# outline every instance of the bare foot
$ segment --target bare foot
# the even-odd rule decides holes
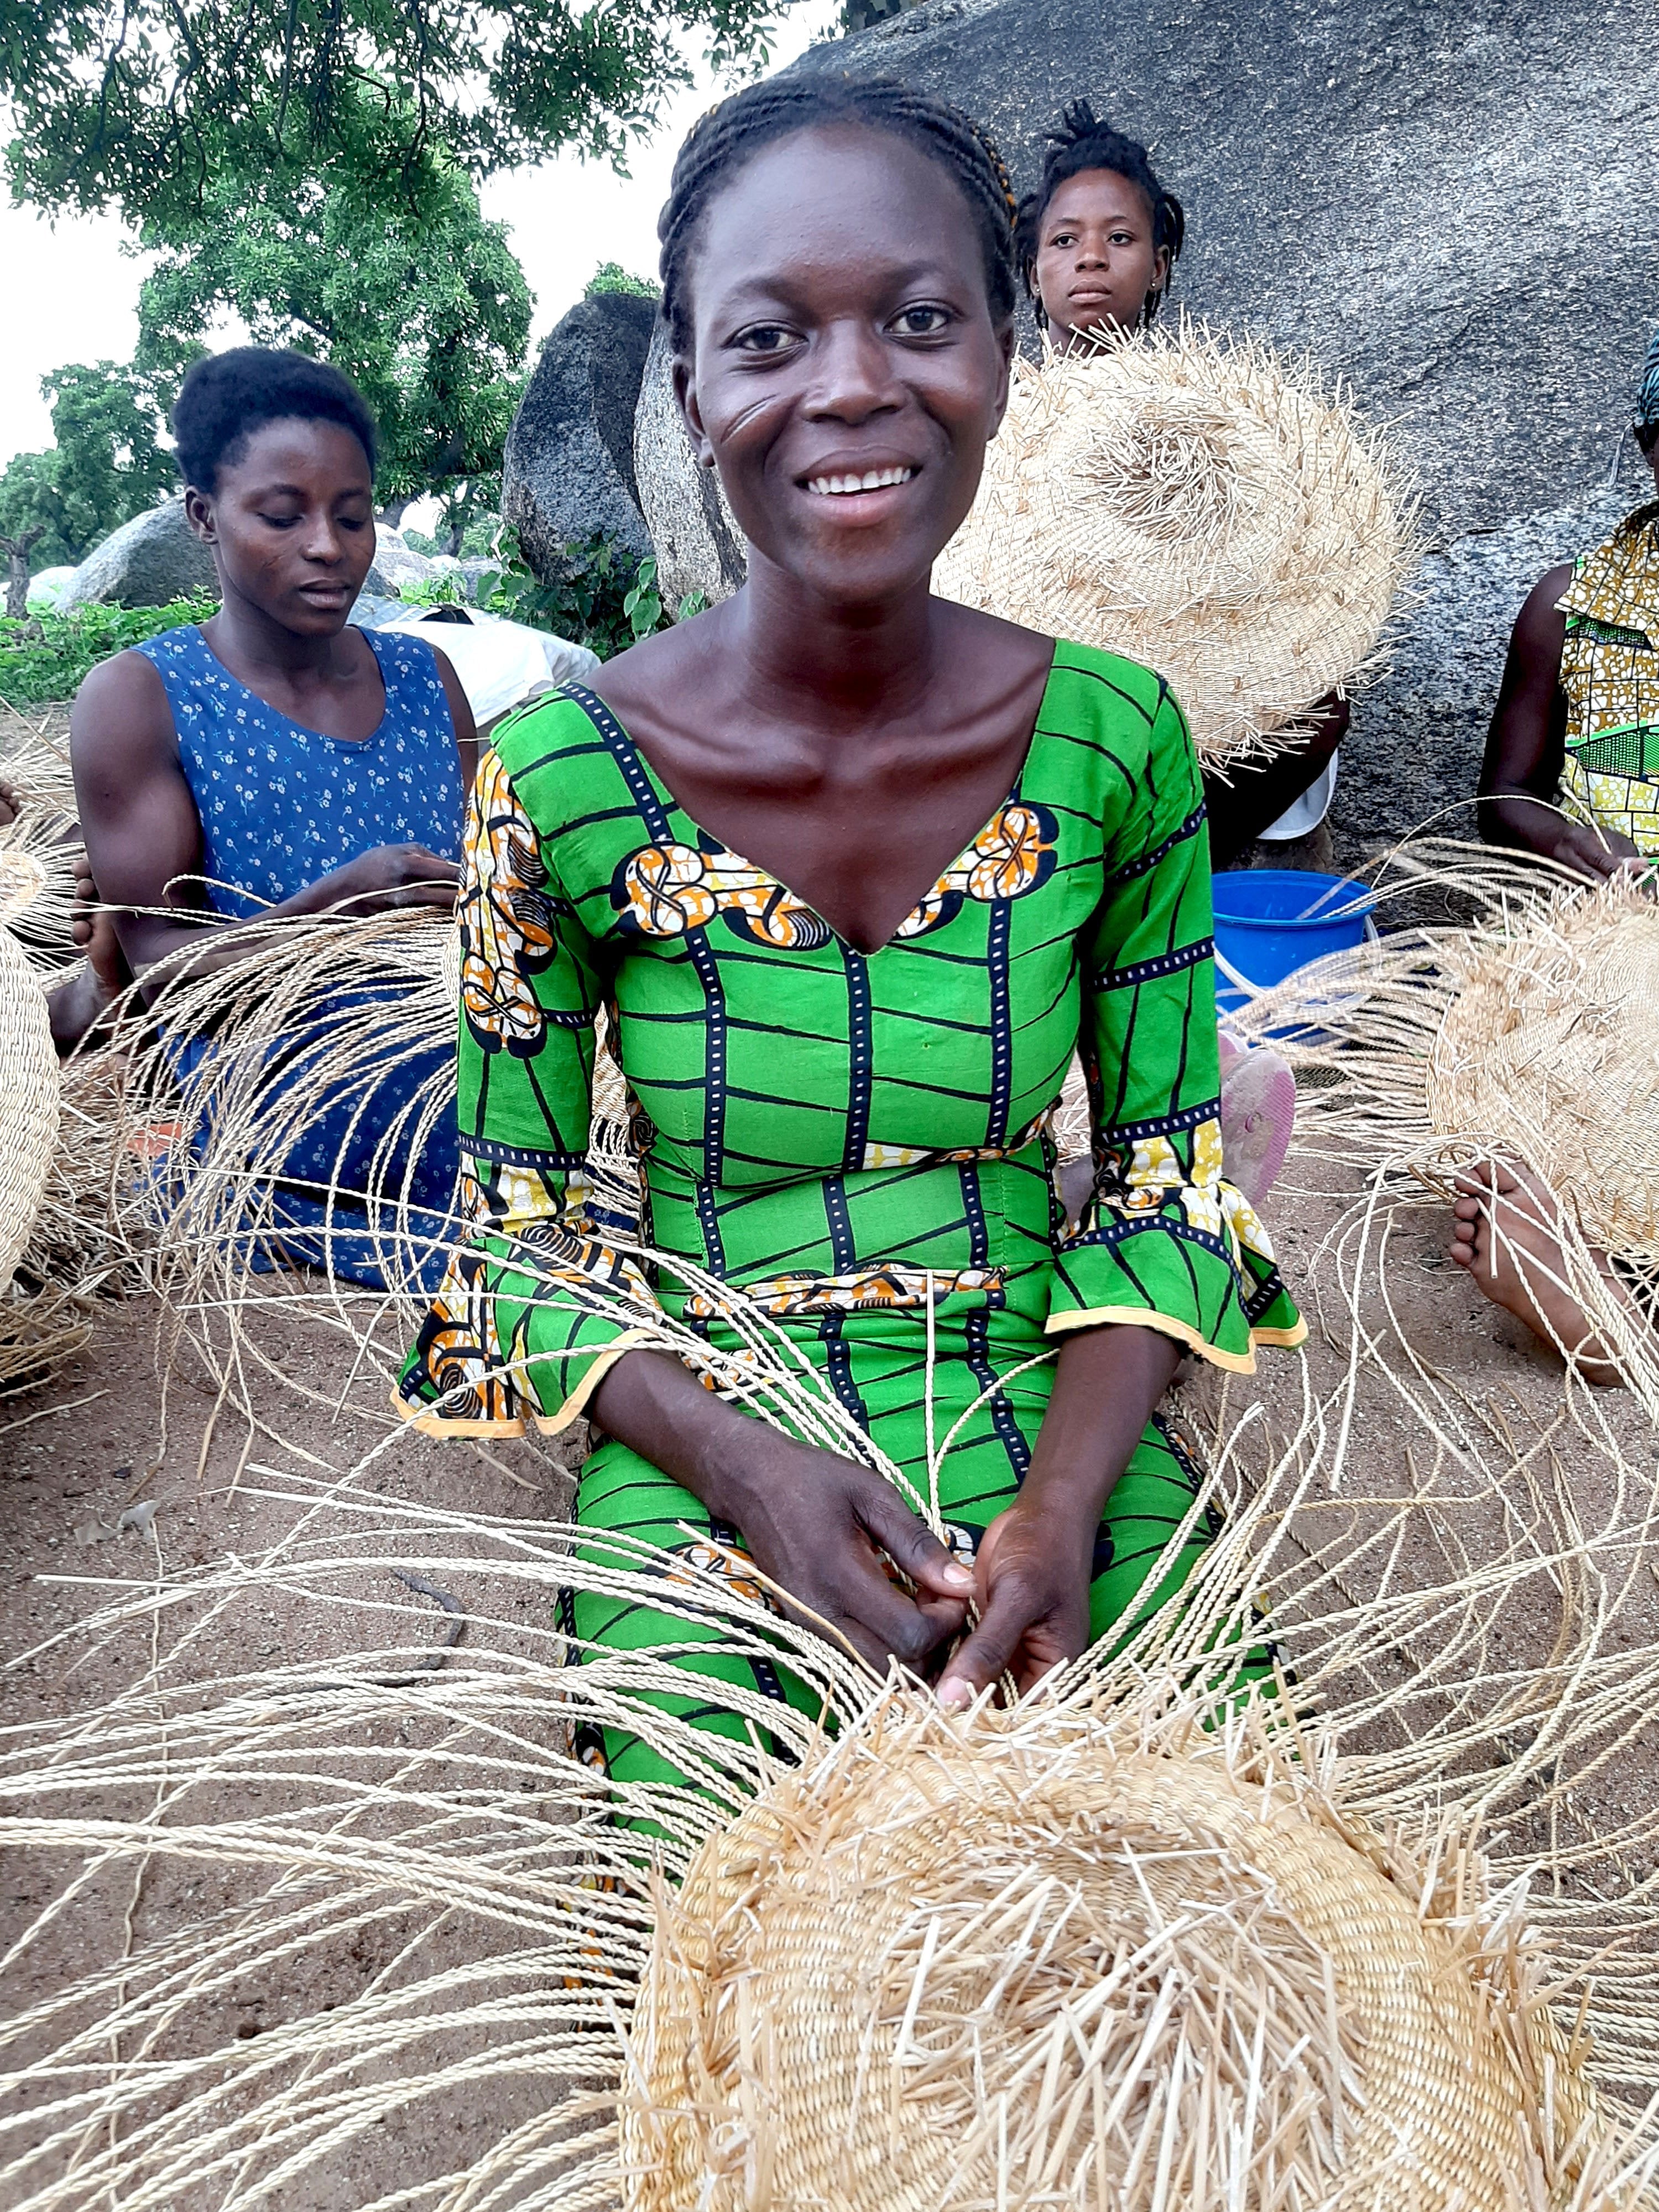
[[[1621,1384],[1625,1376],[1595,1334],[1593,1325],[1565,1285],[1566,1262],[1554,1224],[1559,1220],[1559,1204],[1540,1179],[1504,1163],[1495,1162],[1458,1176],[1449,1255],[1492,1301],[1518,1319],[1554,1350],[1565,1349],[1570,1363],[1586,1381],[1602,1387]],[[1604,1254],[1595,1253],[1596,1264],[1619,1298],[1630,1302]],[[1493,1235],[1494,1218],[1502,1234]]]
[[[9,780],[0,778],[0,829],[9,827],[16,819],[22,809],[24,802],[15,787]]]
[[[1220,1054],[1220,1116],[1224,1176],[1243,1192],[1252,1207],[1260,1206],[1282,1169],[1293,1134],[1297,1101],[1294,1076],[1285,1059],[1267,1046],[1240,1049],[1224,1031],[1218,1033]]]

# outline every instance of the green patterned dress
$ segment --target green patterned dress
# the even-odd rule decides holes
[[[1161,678],[1109,653],[1058,646],[1028,754],[1006,801],[880,950],[857,951],[775,877],[721,846],[683,812],[601,700],[572,687],[507,724],[478,775],[464,884],[459,1114],[465,1199],[472,1223],[399,1381],[399,1409],[434,1435],[562,1428],[637,1334],[641,1303],[654,1299],[729,1351],[740,1338],[665,1267],[641,1271],[595,1206],[586,1164],[598,1012],[606,1006],[626,1080],[646,1208],[641,1238],[762,1307],[893,1462],[926,1485],[927,1442],[968,1415],[942,1466],[938,1496],[950,1540],[965,1555],[1019,1489],[1051,1386],[1055,1338],[1103,1322],[1149,1325],[1224,1368],[1252,1372],[1255,1343],[1296,1344],[1304,1333],[1252,1209],[1222,1176],[1208,852],[1197,765],[1182,715]],[[1095,1552],[1092,1626],[1126,1625],[1178,1587],[1213,1531],[1198,1524],[1153,1589],[1148,1573],[1192,1504],[1200,1476],[1178,1431],[1155,1417],[1108,1504]],[[690,1494],[615,1439],[602,1441],[580,1473],[578,1520],[708,1559],[741,1547]],[[1074,1050],[1082,1051],[1096,1128],[1096,1198],[1069,1236],[1054,1192],[1049,1124]],[[646,1608],[586,1593],[569,1602],[574,1638],[625,1648],[688,1635]],[[687,1669],[787,1697],[792,1685],[767,1665],[714,1654]],[[611,1733],[603,1751],[617,1779],[661,1779],[662,1763],[638,1738]],[[682,1711],[734,1734],[736,1716],[690,1692]],[[926,1387],[929,1304],[934,1355],[931,1408]]]

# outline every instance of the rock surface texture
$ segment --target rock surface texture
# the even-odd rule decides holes
[[[185,519],[184,499],[179,495],[149,510],[120,526],[91,552],[73,573],[57,603],[61,611],[91,602],[132,608],[165,605],[184,596],[216,590],[216,575],[210,553],[191,532]]]
[[[665,324],[658,317],[645,368],[635,416],[634,454],[640,503],[659,562],[659,580],[665,606],[675,607],[691,592],[702,591],[711,605],[731,595],[744,582],[747,570],[744,542],[714,471],[698,465],[672,389],[671,349]]]
[[[515,528],[532,569],[546,582],[562,574],[564,547],[599,530],[611,533],[635,557],[650,553],[652,542],[641,511],[634,459],[635,416],[657,309],[652,299],[610,292],[577,303],[549,334],[506,441],[502,486],[502,519]]]
[[[1252,331],[1351,381],[1366,416],[1389,424],[1424,492],[1428,592],[1388,678],[1358,700],[1333,818],[1340,848],[1401,835],[1437,805],[1471,794],[1510,625],[1527,589],[1551,562],[1587,548],[1650,487],[1626,432],[1637,369],[1659,305],[1659,232],[1652,182],[1659,164],[1659,55],[1648,0],[1474,0],[1455,10],[1419,0],[932,0],[862,34],[813,49],[795,68],[896,76],[958,101],[995,133],[1021,191],[1036,182],[1044,134],[1066,98],[1086,94],[1118,126],[1146,141],[1189,221],[1172,301],[1219,327]]]

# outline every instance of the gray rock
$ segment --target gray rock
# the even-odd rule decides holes
[[[63,611],[93,602],[132,608],[165,605],[176,599],[204,592],[217,592],[216,574],[210,553],[191,532],[185,519],[184,499],[179,495],[129,520],[96,547],[76,568],[58,602]]]
[[[405,584],[418,584],[441,572],[440,562],[407,547],[400,531],[386,524],[376,524],[376,552],[362,588],[363,592],[395,598]]]
[[[1339,841],[1397,836],[1442,800],[1471,794],[1508,631],[1523,592],[1551,562],[1595,541],[1607,518],[1644,495],[1632,448],[1613,501],[1605,498],[1659,292],[1652,182],[1659,160],[1659,54],[1648,0],[1472,0],[1455,9],[1413,0],[933,0],[860,35],[813,49],[794,68],[895,75],[958,101],[995,133],[1021,191],[1036,182],[1044,136],[1065,99],[1087,93],[1115,124],[1152,145],[1160,173],[1186,203],[1190,242],[1178,269],[1173,300],[1212,324],[1311,352],[1352,386],[1366,416],[1389,422],[1422,486],[1434,554],[1424,604],[1387,684],[1360,701],[1335,806]]]
[[[650,299],[623,294],[603,294],[574,306],[548,336],[505,444],[501,515],[517,532],[531,568],[545,582],[561,576],[564,546],[599,531],[609,532],[637,558],[651,553],[651,539],[640,507],[634,459],[634,421],[657,308]]]
[[[672,386],[672,353],[666,326],[659,317],[644,369],[635,423],[635,465],[639,501],[657,556],[659,581],[665,607],[676,609],[687,594],[701,590],[711,605],[738,589],[747,575],[744,542],[726,500],[716,473],[698,465]]]

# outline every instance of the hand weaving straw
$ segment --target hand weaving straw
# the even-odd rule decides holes
[[[1493,1158],[1528,1168],[1550,1192],[1555,1212],[1547,1226],[1561,1248],[1567,1287],[1630,1383],[1659,1418],[1659,1334],[1625,1292],[1659,1280],[1659,909],[1648,886],[1624,876],[1596,887],[1530,860],[1425,837],[1400,848],[1378,879],[1379,897],[1449,892],[1474,907],[1468,925],[1387,931],[1376,942],[1312,963],[1243,1009],[1232,1024],[1244,1038],[1272,1038],[1299,1073],[1298,1136],[1305,1147],[1337,1154],[1384,1187],[1419,1194],[1425,1184],[1449,1203],[1458,1172]],[[1618,1263],[1613,1277],[1597,1253]]]

